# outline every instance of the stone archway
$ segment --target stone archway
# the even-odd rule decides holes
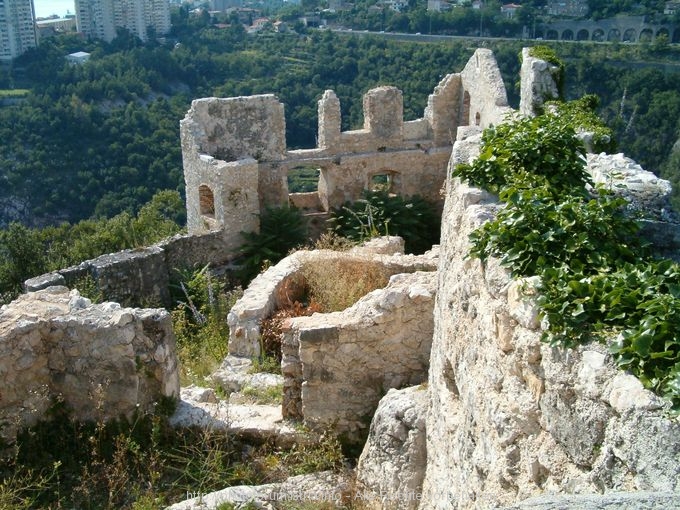
[[[592,34],[592,40],[598,42],[603,42],[605,38],[605,34],[604,30],[598,28],[598,29],[594,30]]]
[[[582,29],[577,32],[576,40],[581,41],[587,41],[591,38],[590,37],[589,31],[585,29]]]
[[[640,33],[639,37],[639,41],[642,42],[651,42],[651,41],[653,37],[653,31],[650,29],[643,29]]]
[[[636,38],[637,34],[635,29],[630,28],[625,31],[622,38],[623,42],[636,42]]]
[[[670,43],[670,34],[668,29],[664,28],[660,28],[657,32],[655,37],[658,38],[662,36],[665,36],[668,40]]]
[[[568,41],[574,40],[574,34],[572,30],[568,29],[564,31],[563,32],[561,38],[563,40],[570,40]]]
[[[620,41],[621,39],[621,34],[619,30],[615,28],[612,28],[608,33],[607,37],[607,41],[611,42]]]
[[[546,39],[551,40],[557,40],[559,39],[559,35],[557,31],[555,30],[548,30],[546,35]]]

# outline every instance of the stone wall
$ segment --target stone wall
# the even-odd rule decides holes
[[[343,260],[349,262],[356,262],[357,266],[364,264],[380,265],[389,275],[407,272],[424,271],[433,271],[436,267],[436,258],[432,256],[423,256],[403,255],[404,241],[396,237],[376,238],[348,252],[339,252],[327,250],[298,251],[285,258],[256,277],[230,311],[227,318],[230,330],[229,354],[250,357],[260,355],[260,327],[263,320],[269,318],[278,310],[292,304],[295,299],[302,299],[305,283],[301,271],[304,264],[326,263],[330,260]]]
[[[573,349],[554,348],[541,342],[533,279],[513,282],[494,258],[484,263],[467,257],[469,232],[494,216],[497,206],[494,196],[451,179],[448,183],[443,223],[434,332],[428,387],[430,401],[426,419],[428,460],[421,509],[484,508],[508,505],[545,492],[568,493],[598,493],[610,491],[680,491],[680,423],[667,415],[668,404],[643,388],[639,380],[617,369],[604,345],[592,344]],[[452,165],[474,156],[478,138],[457,142],[452,155]]]
[[[35,424],[55,401],[62,401],[78,419],[88,420],[108,419],[153,411],[154,405],[161,397],[179,397],[179,379],[174,337],[169,314],[163,309],[137,309],[123,308],[115,303],[92,304],[76,292],[62,287],[52,287],[45,290],[26,294],[0,309],[0,377],[3,383],[0,393],[0,414],[3,418],[0,436],[11,441],[19,427]]]
[[[558,100],[559,94],[556,78],[559,71],[558,67],[541,59],[531,56],[530,52],[530,48],[523,48],[522,53],[522,62],[520,73],[521,86],[519,111],[522,115],[533,116],[540,114],[544,103],[551,100]]]
[[[24,285],[27,292],[42,290],[52,286],[64,285],[73,288],[81,284],[83,278],[91,277],[105,300],[117,302],[129,306],[140,306],[147,305],[172,307],[169,285],[176,269],[225,264],[234,253],[224,253],[223,236],[218,232],[211,232],[200,235],[177,235],[150,247],[123,251],[104,255],[73,266],[27,280]]]
[[[479,49],[460,73],[446,75],[431,94],[422,119],[403,122],[403,95],[395,87],[377,87],[364,96],[364,125],[362,129],[342,132],[339,100],[333,91],[326,91],[318,104],[318,148],[286,150],[284,106],[272,94],[247,97],[196,99],[180,124],[189,235],[177,236],[151,247],[108,254],[75,266],[27,280],[25,290],[34,291],[54,285],[76,285],[79,279],[90,275],[106,299],[137,306],[148,304],[172,306],[168,285],[175,269],[228,263],[235,258],[243,241],[241,233],[259,230],[259,214],[267,207],[291,203],[302,207],[307,216],[310,237],[322,232],[329,210],[361,197],[364,190],[372,189],[375,176],[387,177],[391,193],[407,196],[419,195],[442,207],[441,192],[456,130],[464,126],[472,132],[501,121],[508,110],[502,78],[490,50]],[[288,171],[301,166],[320,168],[318,190],[313,194],[289,195],[287,181]]]
[[[369,424],[381,397],[391,388],[401,388],[425,382],[432,338],[434,294],[437,273],[431,272],[392,275],[388,287],[373,291],[344,311],[290,319],[284,329],[282,372],[284,376],[284,417],[300,419],[313,430],[332,429],[348,443],[360,444],[365,438]]]

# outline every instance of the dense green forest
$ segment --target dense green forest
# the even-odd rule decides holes
[[[338,92],[344,111],[344,129],[361,125],[361,94],[379,84],[393,84],[404,90],[406,118],[421,117],[427,96],[445,73],[460,70],[475,48],[465,42],[428,44],[389,41],[376,37],[339,36],[327,31],[315,31],[305,36],[277,34],[247,36],[240,25],[218,30],[200,19],[179,25],[179,43],[166,46],[140,43],[123,34],[111,44],[86,43],[72,35],[49,40],[19,60],[11,71],[0,74],[0,89],[13,87],[31,90],[22,104],[0,108],[0,200],[0,226],[14,219],[35,226],[99,217],[110,217],[123,211],[133,214],[159,190],[166,189],[183,190],[178,125],[192,98],[212,95],[227,96],[274,92],[285,103],[289,147],[314,147],[316,130],[316,101],[327,87]],[[561,45],[559,51],[567,62],[567,96],[572,98],[591,92],[600,96],[602,115],[614,127],[621,149],[651,170],[663,172],[675,180],[670,150],[677,137],[680,102],[678,73],[652,67],[634,68],[621,66],[620,62],[656,60],[675,56],[668,46]],[[513,104],[517,102],[518,43],[493,43]],[[79,48],[93,52],[90,63],[82,66],[67,65],[62,56]]]
[[[377,36],[338,35],[330,31],[310,31],[304,35],[267,33],[249,37],[240,25],[219,29],[211,26],[209,17],[192,18],[175,14],[175,40],[165,45],[150,43],[145,45],[123,33],[112,43],[90,42],[68,35],[50,39],[18,60],[11,69],[0,70],[0,90],[22,90],[21,100],[0,108],[0,226],[7,227],[14,219],[29,227],[59,226],[62,222],[99,221],[124,213],[120,224],[132,221],[145,203],[161,190],[184,191],[178,125],[194,97],[275,93],[286,105],[287,137],[290,148],[315,146],[316,102],[326,88],[335,89],[342,103],[344,130],[362,125],[361,97],[370,87],[393,83],[404,91],[406,119],[421,117],[427,96],[446,73],[459,71],[477,46],[474,41],[419,43],[387,40]],[[569,100],[592,92],[600,97],[600,114],[613,129],[620,149],[646,167],[668,178],[680,189],[680,150],[673,151],[680,125],[680,69],[677,49],[663,41],[653,44],[630,45],[572,44],[554,45],[567,66],[565,94]],[[513,106],[518,103],[516,84],[522,41],[485,42],[496,54]],[[63,55],[78,50],[88,50],[93,54],[86,66],[67,65]],[[6,259],[19,230],[1,235],[0,258]],[[52,244],[42,234],[42,245],[46,251]],[[125,239],[122,248],[136,244]],[[78,257],[67,257],[64,261],[70,263]],[[178,218],[176,211],[165,216]]]

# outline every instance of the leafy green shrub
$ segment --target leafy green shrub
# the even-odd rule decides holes
[[[597,197],[589,198],[565,194],[562,198],[556,197],[546,185],[528,188],[507,185],[500,192],[499,199],[507,204],[492,221],[488,222],[471,234],[472,247],[471,255],[484,259],[493,256],[500,258],[502,264],[511,269],[514,276],[540,275],[545,268],[565,265],[576,271],[583,271],[590,274],[623,262],[633,262],[639,253],[640,247],[635,236],[639,226],[624,215],[625,200],[611,196],[602,189]]]
[[[336,233],[346,238],[359,241],[382,235],[398,235],[405,239],[405,252],[410,253],[423,253],[439,242],[440,230],[440,218],[434,206],[422,197],[414,196],[408,198],[392,195],[383,190],[365,191],[363,198],[353,203],[348,202],[332,213],[331,219]]]
[[[243,258],[241,276],[244,281],[248,281],[257,275],[266,264],[275,264],[287,255],[290,250],[305,243],[306,239],[306,227],[301,212],[295,207],[268,207],[260,217],[260,232],[241,232],[245,241],[240,248],[240,253]]]
[[[558,101],[550,101],[546,103],[546,107],[553,107],[557,116],[564,121],[578,130],[588,131],[593,133],[593,150],[596,152],[613,152],[616,148],[616,144],[614,139],[612,130],[596,115],[595,111],[599,104],[599,98],[593,94],[589,94],[578,99],[566,102]]]
[[[574,127],[551,114],[547,114],[532,118],[508,119],[508,122],[486,129],[482,137],[482,148],[479,156],[472,165],[461,164],[454,171],[454,175],[466,180],[473,184],[497,193],[505,186],[530,187],[545,185],[547,190],[558,197],[566,193],[576,193],[581,195],[585,193],[584,185],[592,182],[584,166],[585,149],[582,142],[575,137]]]
[[[592,340],[608,342],[617,364],[637,376],[646,387],[670,400],[675,411],[680,410],[680,265],[671,261],[654,261],[647,254],[638,237],[638,227],[634,220],[624,214],[624,201],[598,189],[595,195],[586,191],[582,156],[571,128],[549,125],[570,122],[553,115],[545,115],[530,121],[523,119],[500,126],[483,137],[482,157],[472,164],[458,167],[453,174],[496,191],[505,205],[494,220],[484,225],[471,234],[471,255],[483,259],[494,255],[516,275],[539,275],[541,279],[541,295],[538,300],[543,318],[547,319],[543,340],[570,347]]]

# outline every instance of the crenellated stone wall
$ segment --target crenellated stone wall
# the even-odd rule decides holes
[[[83,420],[104,420],[153,411],[156,403],[163,397],[177,398],[179,394],[179,374],[170,315],[164,309],[139,309],[123,308],[115,303],[92,304],[76,292],[63,287],[50,287],[49,289],[28,293],[0,309],[0,378],[3,382],[0,392],[0,437],[11,442],[17,430],[24,426],[35,424],[55,402],[63,402],[76,418]]]
[[[386,177],[391,193],[407,196],[420,195],[441,205],[440,191],[456,130],[461,126],[472,125],[482,128],[502,121],[509,108],[502,78],[490,50],[479,49],[462,72],[445,76],[430,96],[423,118],[404,123],[402,93],[396,87],[384,86],[369,90],[363,97],[364,121],[363,129],[341,132],[340,102],[333,91],[327,90],[318,103],[318,146],[310,149],[286,150],[283,105],[270,95],[222,99],[208,98],[195,100],[181,125],[189,233],[197,233],[214,230],[224,233],[225,251],[234,250],[230,237],[242,231],[255,231],[259,228],[258,215],[266,207],[303,202],[309,214],[321,214],[361,197],[364,190],[372,189],[375,176]],[[317,192],[318,198],[290,196],[287,181],[288,171],[301,166],[318,168],[320,172]],[[241,200],[231,208],[228,202],[235,197]]]
[[[286,146],[284,107],[272,94],[230,98],[204,98],[195,100],[180,126],[186,193],[188,235],[174,237],[152,247],[109,254],[81,264],[28,280],[25,285],[26,290],[35,291],[54,285],[75,285],[80,278],[91,276],[106,299],[132,305],[154,304],[170,306],[169,282],[176,268],[226,264],[234,260],[243,241],[241,233],[259,231],[259,214],[267,207],[292,204],[301,208],[307,217],[310,237],[323,231],[329,211],[361,197],[364,191],[374,187],[373,179],[379,176],[389,184],[389,192],[405,196],[419,195],[442,207],[441,192],[456,130],[462,127],[473,133],[503,120],[509,109],[501,75],[490,50],[481,49],[476,51],[462,72],[446,75],[431,94],[422,118],[404,123],[402,93],[394,87],[378,87],[364,95],[364,125],[362,129],[342,132],[340,102],[333,91],[326,91],[318,103],[318,146],[312,149],[288,150]],[[289,194],[287,174],[297,167],[319,168],[320,172],[317,192],[302,194]]]

